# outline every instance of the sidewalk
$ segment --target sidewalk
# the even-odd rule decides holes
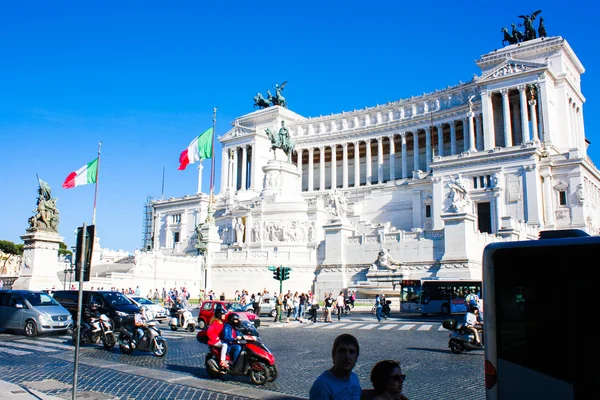
[[[41,392],[31,389],[15,384],[5,381],[0,380],[0,399],[6,399],[21,400],[28,399],[59,400],[65,400],[58,397],[46,395]]]

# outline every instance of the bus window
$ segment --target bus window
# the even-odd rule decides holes
[[[469,280],[422,280],[421,285],[420,314],[438,314],[447,315],[453,313],[467,313],[467,308],[465,298],[467,292],[481,293],[481,281]]]

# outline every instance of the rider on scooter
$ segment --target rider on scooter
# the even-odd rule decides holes
[[[94,302],[91,302],[88,307],[84,309],[81,327],[82,329],[80,334],[82,338],[91,328],[91,324],[94,319],[100,318],[100,314],[98,310],[98,304]]]
[[[182,303],[182,299],[181,296],[178,296],[170,309],[171,315],[178,318],[178,322],[179,326],[183,326],[185,321],[184,322],[183,312],[179,312],[186,309],[185,308]]]
[[[207,344],[212,347],[221,348],[220,359],[220,367],[227,369],[228,365],[225,359],[226,359],[228,344],[222,340],[221,341],[222,332],[224,328],[223,320],[225,319],[226,311],[222,308],[218,306],[215,310],[213,319],[211,321],[206,333],[208,340]]]
[[[483,322],[479,316],[479,308],[476,306],[471,306],[470,311],[465,316],[465,325],[466,329],[470,331],[474,334],[477,346],[481,346],[482,344],[480,340],[479,334],[479,330],[483,329]]]
[[[223,329],[222,340],[228,344],[231,361],[232,366],[236,364],[238,358],[242,348],[238,341],[243,339],[243,335],[239,331],[242,327],[239,315],[235,313],[231,313],[228,317]],[[237,327],[238,331],[235,331]]]

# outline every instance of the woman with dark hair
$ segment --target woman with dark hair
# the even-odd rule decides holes
[[[406,396],[402,394],[403,387],[403,383],[406,378],[405,374],[402,374],[399,362],[394,360],[382,360],[375,364],[371,371],[370,377],[373,387],[373,389],[364,390],[361,396],[361,400],[408,400]]]

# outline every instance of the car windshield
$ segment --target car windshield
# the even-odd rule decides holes
[[[27,301],[34,307],[41,306],[56,306],[61,305],[49,295],[45,293],[28,293],[24,295],[24,296]]]
[[[230,311],[240,312],[244,312],[247,310],[240,304],[242,303],[227,303],[226,306],[227,310]]]
[[[104,296],[105,301],[106,300],[107,304],[116,305],[130,305],[134,304],[132,301],[122,294],[117,292],[113,292],[109,293],[105,293]]]
[[[134,297],[133,299],[137,302],[141,304],[154,304],[153,302],[145,298],[141,297]]]

